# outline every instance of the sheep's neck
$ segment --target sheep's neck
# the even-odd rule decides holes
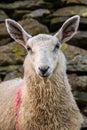
[[[29,81],[28,79],[24,88],[23,86],[22,97],[22,101],[20,109],[20,116],[21,124],[27,128],[25,129],[32,129],[32,125],[33,126],[33,130],[48,130],[49,127],[49,130],[54,129],[56,125],[57,122],[57,125],[60,119],[60,118],[59,114],[58,116],[59,110],[64,109],[61,107],[63,106],[58,104],[63,104],[65,109],[65,106],[67,106],[67,105],[65,101],[66,100],[65,96],[68,95],[69,95],[69,93],[66,88],[67,84],[66,85],[64,77],[61,73],[61,75],[56,75],[56,76],[51,78],[51,79],[46,80],[40,79],[36,77],[35,78],[31,76],[30,78],[29,76]],[[69,100],[69,96],[67,96],[68,98]],[[56,119],[56,123],[55,121]],[[22,120],[23,119],[25,120]]]
[[[28,79],[27,81],[26,85],[27,84],[24,89],[23,94],[24,105],[27,107],[34,110],[38,109],[38,107],[42,107],[42,108],[47,106],[47,105],[51,106],[53,104],[54,100],[57,100],[57,103],[60,102],[60,98],[59,98],[61,94],[62,93],[64,92],[65,94],[66,89],[64,80],[64,76],[63,75],[59,75],[59,76],[52,77],[51,79],[45,80],[41,79],[37,77],[29,77],[29,81]],[[26,105],[27,103],[27,106]]]
[[[25,91],[24,89],[25,94],[24,97],[26,94],[26,97],[27,95],[26,100],[28,100],[29,103],[29,100],[31,105],[32,103],[32,106],[36,108],[37,105],[38,107],[38,104],[45,104],[46,103],[45,99],[46,101],[51,95],[50,96],[51,92],[51,83],[50,85],[49,81],[45,81],[41,79],[40,80],[38,79],[39,80],[34,80],[34,78],[33,78],[29,81],[28,81],[26,86],[25,87]]]

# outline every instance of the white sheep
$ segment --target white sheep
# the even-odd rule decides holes
[[[6,19],[6,26],[9,33],[12,38],[17,42],[18,42],[23,45],[26,49],[28,53],[25,59],[24,64],[24,78],[22,79],[16,79],[3,82],[0,85],[0,130],[80,130],[83,119],[78,108],[71,92],[70,84],[69,84],[66,73],[66,60],[64,55],[60,48],[61,48],[62,44],[72,38],[72,37],[77,31],[79,23],[79,19],[80,19],[78,15],[76,15],[67,20],[56,34],[53,36],[45,34],[41,34],[34,36],[33,37],[26,32],[24,30],[16,21],[10,19]]]

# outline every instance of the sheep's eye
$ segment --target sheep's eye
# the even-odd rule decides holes
[[[54,51],[57,51],[59,48],[59,43],[57,43],[54,49]]]
[[[28,52],[33,50],[28,46],[27,45],[27,50]]]

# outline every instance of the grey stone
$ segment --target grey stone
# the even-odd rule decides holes
[[[15,42],[13,42],[7,45],[3,46],[0,47],[0,63],[1,67],[3,64],[5,66],[6,65],[21,64],[23,63],[24,59],[26,53],[24,48],[19,44]]]
[[[16,78],[20,77],[23,78],[23,66],[9,66],[6,70],[6,71],[9,70],[8,74],[7,72],[5,77],[4,80],[5,81]],[[10,71],[9,69],[10,67]],[[12,70],[12,68],[13,68],[13,69]]]
[[[84,121],[82,125],[82,129],[80,130],[87,130],[87,117],[83,115],[83,117]]]
[[[63,16],[65,17],[66,16],[78,15],[77,14],[81,16],[86,17],[87,15],[86,16],[87,10],[87,6],[82,6],[76,5],[74,6],[70,6],[62,8],[59,9],[55,11],[55,12],[51,15],[55,17],[58,16],[56,17]]]
[[[70,59],[67,63],[68,67],[68,71],[77,72],[87,72],[87,56],[79,55],[75,56],[71,61]]]
[[[0,82],[2,82],[1,77],[0,78]]]
[[[28,0],[30,1],[26,0],[24,1],[16,1],[12,3],[4,4],[5,3],[0,4],[0,9],[10,10],[21,9],[34,9],[40,7],[47,7],[51,8],[52,6],[52,4],[45,2],[43,1],[45,0],[37,0],[39,1],[35,0]]]
[[[20,65],[9,65],[5,66],[0,66],[0,74],[2,74],[6,75],[6,74],[11,72],[11,73],[18,69],[18,68],[22,66]]]
[[[73,6],[64,7],[59,9],[57,9],[57,10],[53,12],[54,13],[50,15],[51,19],[50,25],[51,27],[51,31],[55,32],[56,31],[60,28],[63,23],[69,18],[74,15],[77,15],[77,13],[80,17],[81,18],[80,23],[79,29],[85,31],[87,30],[86,28],[87,24],[87,7],[82,5],[83,6],[77,5]]]
[[[66,0],[66,3],[69,4],[81,4],[84,5],[82,4],[87,5],[87,0]]]
[[[7,17],[8,19],[8,17],[4,11],[2,10],[0,10],[0,22],[3,22]]]
[[[29,34],[34,35],[41,33],[49,33],[49,32],[48,28],[44,25],[40,23],[36,20],[31,18],[28,18],[21,20],[20,23],[23,27]]]
[[[0,38],[2,39],[3,38],[7,38],[9,35],[6,28],[5,23],[0,23]]]
[[[86,75],[80,76],[76,74],[69,74],[68,77],[69,77],[69,81],[73,90],[75,90],[87,92],[87,76]]]
[[[13,18],[15,19],[19,19],[18,20],[22,18],[25,14],[29,14],[31,11],[27,9],[28,10],[22,10],[24,9],[20,10],[16,9],[13,14]]]
[[[38,9],[33,11],[29,14],[27,14],[23,17],[26,18],[31,17],[32,18],[36,18],[45,16],[51,13],[50,12],[48,9]]]
[[[10,36],[9,38],[1,38],[0,41],[0,46],[7,44],[11,41],[11,40]]]
[[[68,44],[72,45],[77,46],[79,47],[87,50],[87,31],[79,31],[69,42],[68,40]]]
[[[87,116],[87,106],[85,107],[81,110],[84,115]]]
[[[83,107],[87,106],[87,93],[85,92],[77,91],[73,91],[73,94],[77,103],[79,106],[79,107]]]
[[[12,79],[19,77],[23,77],[23,66],[21,65],[9,65],[5,66],[0,66],[0,77],[1,81],[4,81]]]
[[[77,47],[72,46],[68,45],[68,46],[64,53],[65,53],[67,60],[67,65],[68,69],[67,67],[68,72],[71,72],[80,73],[80,74],[84,72],[87,73],[87,51],[79,48]]]

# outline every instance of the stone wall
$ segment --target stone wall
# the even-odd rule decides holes
[[[33,35],[35,35],[39,33],[49,33],[54,34],[61,26],[65,20],[69,18],[69,17],[77,14],[81,16],[81,19],[78,33],[67,43],[68,47],[64,52],[66,56],[67,60],[67,72],[71,86],[72,86],[72,91],[74,95],[78,105],[84,117],[85,121],[82,127],[82,130],[87,130],[87,79],[87,0],[20,0],[22,1],[16,0],[18,1],[12,0],[1,0],[0,3],[0,81],[3,81],[17,77],[23,77],[23,69],[22,65],[24,60],[25,55],[26,57],[26,52],[24,48],[20,45],[12,40],[7,32],[4,22],[5,18],[11,18],[17,21],[23,26],[26,31]]]

